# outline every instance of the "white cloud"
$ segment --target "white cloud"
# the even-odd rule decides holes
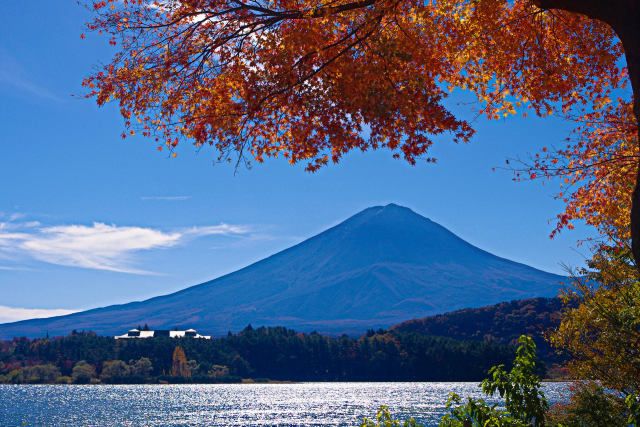
[[[31,228],[40,226],[42,224],[38,221],[30,221],[21,223],[11,222],[0,222],[0,231],[5,230],[12,230],[26,228]]]
[[[1,232],[3,228],[0,226],[0,250],[4,247],[10,248],[15,246],[16,241],[19,241],[28,238],[29,235],[24,233],[17,233]]]
[[[135,251],[170,247],[176,245],[182,236],[178,233],[166,233],[148,228],[134,227],[121,227],[99,223],[94,223],[91,227],[82,225],[58,226],[42,228],[37,236],[31,235],[20,243],[20,248],[35,258],[53,264],[107,270],[128,273],[144,274],[148,272],[129,267],[125,261],[126,256]]]
[[[20,224],[15,223],[0,224],[0,255],[26,255],[31,258],[52,264],[65,266],[86,268],[136,274],[155,274],[138,268],[133,265],[133,254],[146,250],[170,248],[193,238],[214,235],[237,235],[247,233],[249,227],[224,224],[212,226],[198,226],[167,232],[155,229],[142,227],[109,225],[97,222],[91,225],[70,225],[37,227],[34,222]],[[12,267],[2,267],[6,271]]]
[[[0,323],[14,322],[17,321],[35,318],[42,318],[65,315],[77,312],[77,310],[57,309],[45,309],[23,308],[17,308],[0,305]]]
[[[216,226],[196,226],[189,228],[183,230],[184,235],[191,235],[197,237],[212,235],[246,234],[250,231],[249,227],[243,226],[237,226],[225,224],[224,223]]]

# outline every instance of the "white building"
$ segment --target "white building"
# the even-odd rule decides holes
[[[181,331],[179,330],[146,330],[130,329],[126,334],[113,337],[116,339],[124,339],[147,338],[161,337],[180,338],[194,338],[211,339],[211,336],[200,335],[193,329],[189,329]]]

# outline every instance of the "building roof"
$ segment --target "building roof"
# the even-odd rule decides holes
[[[194,338],[211,339],[211,336],[197,334],[197,331],[193,329],[182,330],[160,331],[155,331],[151,330],[147,331],[144,330],[140,331],[136,329],[132,329],[126,334],[113,337],[116,339],[127,339],[148,338],[152,338],[158,336],[168,336],[171,338],[181,338],[185,337]],[[160,332],[157,335],[156,332]],[[190,334],[186,334],[188,331]]]

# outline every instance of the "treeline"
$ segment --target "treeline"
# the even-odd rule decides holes
[[[522,334],[532,337],[537,347],[538,357],[549,365],[562,362],[563,358],[551,348],[544,336],[548,331],[557,328],[560,323],[563,307],[562,301],[558,298],[536,298],[532,299],[516,300],[479,308],[470,308],[424,318],[410,320],[394,326],[389,330],[400,332],[413,332],[429,335],[445,336],[460,340],[474,340],[488,342],[494,342],[507,345],[515,345]]]
[[[337,338],[323,336],[316,333],[304,334],[280,327],[253,329],[250,325],[241,332],[217,339],[172,338],[116,339],[83,332],[63,337],[34,339],[18,338],[0,343],[0,383],[98,383],[181,382],[230,382],[244,379],[290,381],[476,381],[482,379],[491,366],[513,360],[513,347],[492,343],[473,341],[463,341],[411,332],[391,331],[371,331],[357,339],[344,336]]]

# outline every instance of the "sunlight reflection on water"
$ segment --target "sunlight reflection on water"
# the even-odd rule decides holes
[[[3,426],[35,425],[58,426],[163,426],[242,425],[357,425],[363,416],[372,417],[381,404],[390,406],[395,417],[402,419],[412,416],[425,425],[436,425],[443,414],[448,393],[454,391],[463,396],[482,397],[477,383],[302,383],[296,384],[172,385],[0,385],[0,418]],[[566,383],[547,383],[544,390],[551,402],[559,401],[568,389]]]

